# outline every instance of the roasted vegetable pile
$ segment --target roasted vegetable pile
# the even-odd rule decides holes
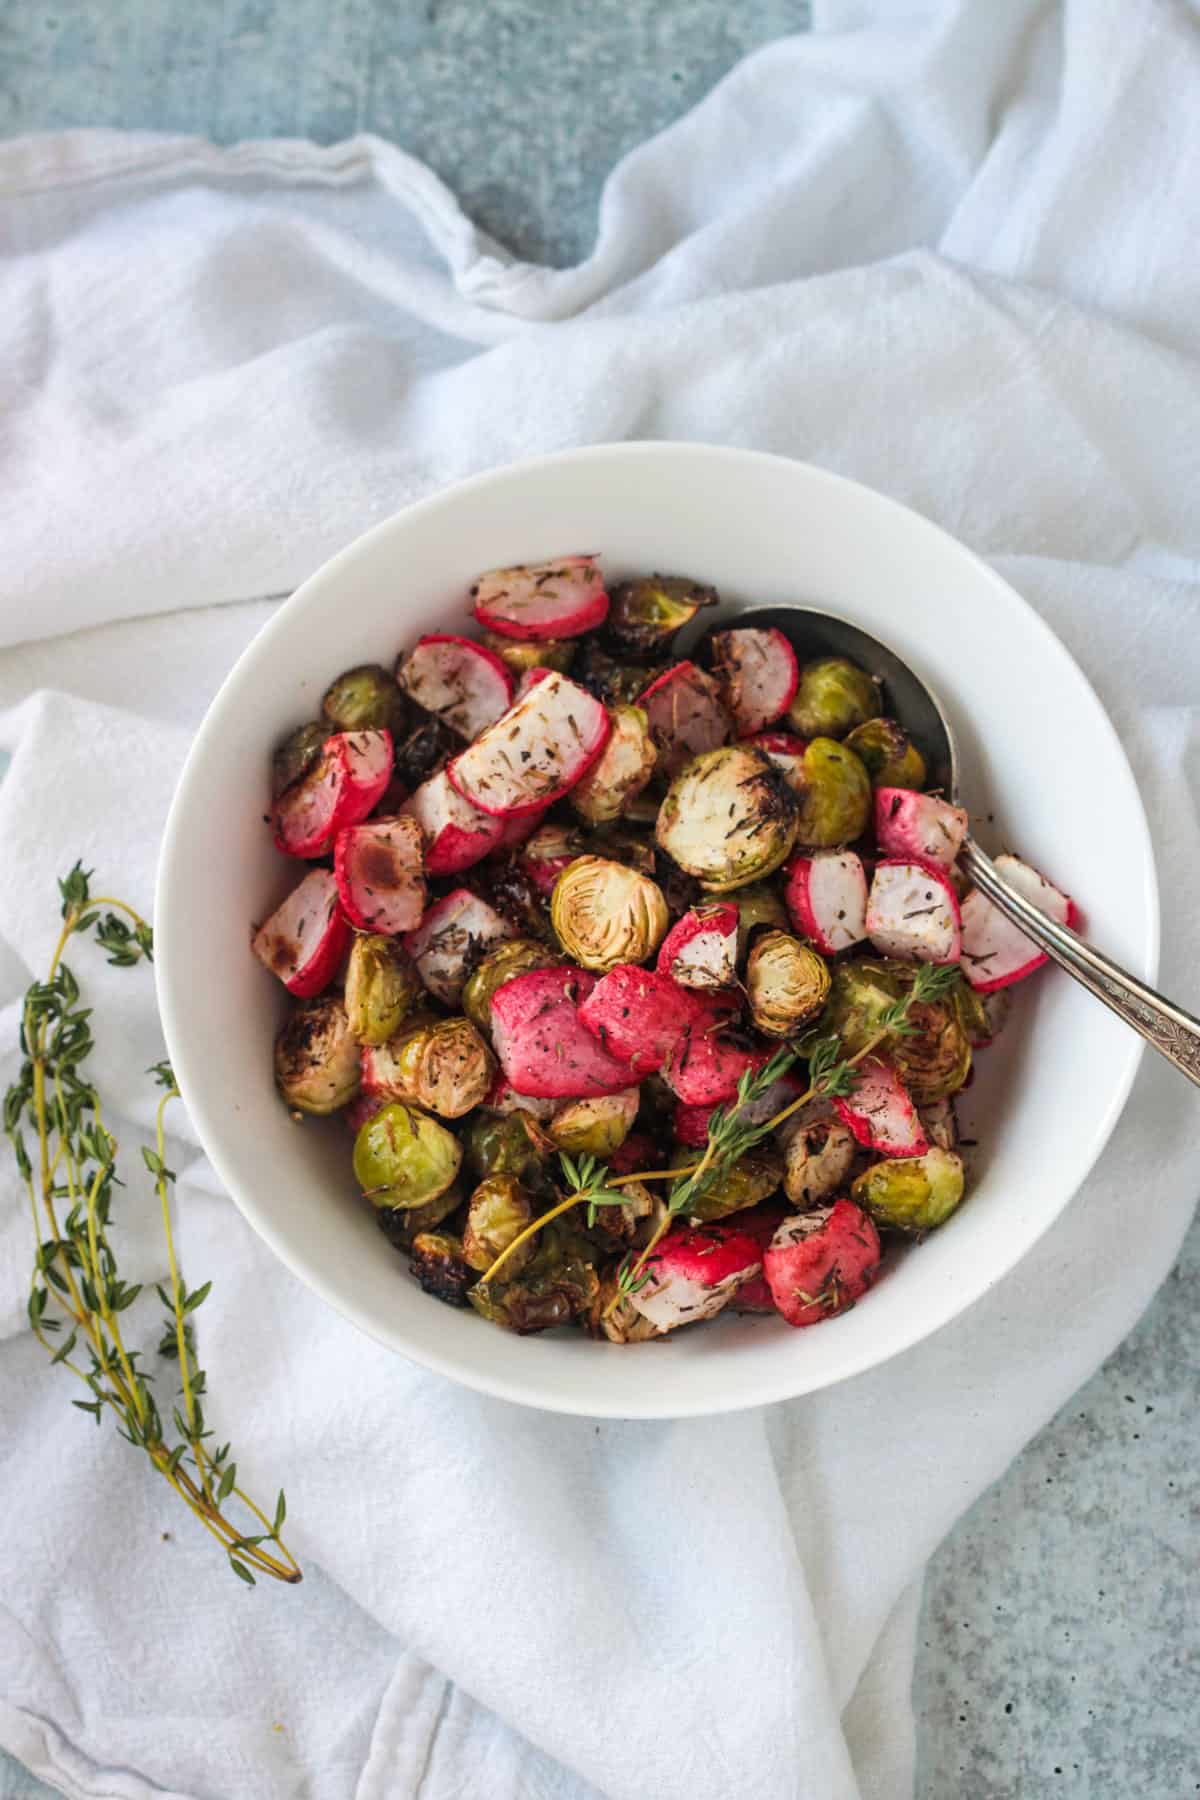
[[[594,556],[482,574],[468,595],[482,637],[430,634],[401,654],[394,673],[373,664],[346,670],[274,755],[272,828],[278,850],[309,865],[283,905],[254,931],[253,950],[297,1000],[275,1044],[276,1086],[296,1115],[340,1113],[354,1135],[348,1165],[384,1231],[428,1294],[520,1333],[574,1324],[617,1344],[643,1342],[731,1307],[811,1326],[845,1310],[871,1285],[887,1241],[939,1228],[962,1202],[965,1180],[953,1102],[1002,1020],[1007,988],[1045,960],[978,892],[968,892],[956,865],[967,815],[924,787],[926,762],[869,671],[835,657],[801,666],[778,629],[710,630],[692,661],[674,654],[675,636],[718,596],[694,579],[653,575],[608,587]],[[1068,922],[1072,902],[1011,856],[999,861],[1044,912]]]

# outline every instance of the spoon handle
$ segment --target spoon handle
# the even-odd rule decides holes
[[[1145,1039],[1156,1050],[1200,1087],[1200,1022],[1082,940],[1075,932],[1049,919],[1003,879],[988,856],[969,838],[962,852],[962,862],[973,883],[1041,949]]]

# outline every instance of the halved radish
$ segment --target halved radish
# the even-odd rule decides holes
[[[538,810],[568,791],[599,755],[610,732],[609,714],[598,700],[557,671],[551,671],[447,766],[449,777],[457,791],[483,811],[503,818]]]
[[[726,901],[690,908],[672,927],[660,946],[655,968],[683,987],[705,990],[729,987],[736,981],[739,914],[737,906]]]
[[[573,861],[587,853],[588,843],[583,833],[569,824],[553,822],[536,827],[521,849],[518,864],[544,898],[551,895],[561,873]]]
[[[764,1123],[781,1110],[801,1091],[802,1085],[798,1077],[787,1072],[748,1104],[731,1109],[733,1115],[740,1123],[753,1125]],[[690,1148],[701,1148],[707,1143],[709,1122],[713,1108],[705,1104],[687,1104],[680,1102],[675,1107],[672,1117],[673,1134],[679,1143]]]
[[[569,1099],[622,1092],[629,1087],[629,1065],[610,1056],[579,1018],[578,1003],[589,998],[597,978],[576,967],[564,966],[526,972],[501,985],[492,1001],[491,1021],[493,1046],[505,1075],[516,1091],[539,1098]]]
[[[253,936],[252,949],[270,971],[278,976],[292,994],[305,998],[319,994],[336,975],[349,944],[352,930],[341,909],[335,875],[324,868],[309,872]]]
[[[421,829],[415,818],[404,816],[366,822],[340,831],[335,841],[335,874],[342,907],[350,921],[361,930],[393,935],[413,929],[420,923],[426,902]]]
[[[978,890],[972,890],[962,903],[962,965],[972,987],[983,994],[999,990],[1027,976],[1047,962],[1047,956]],[[1005,854],[995,858],[996,869],[1029,901],[1056,923],[1073,925],[1077,913],[1072,900],[1017,857]]]
[[[658,751],[658,769],[670,780],[694,756],[727,743],[732,733],[731,721],[720,700],[718,686],[714,679],[688,660],[674,664],[645,689],[636,702],[646,713],[652,738]]]
[[[421,784],[399,808],[399,813],[414,820],[424,836],[426,870],[431,877],[453,875],[471,866],[500,844],[504,831],[504,823],[473,806],[453,788],[444,769]]]
[[[874,947],[883,954],[903,960],[947,964],[959,961],[962,947],[962,922],[957,895],[946,870],[932,863],[890,860],[877,863],[868,898],[865,921],[866,933]]]
[[[499,851],[524,845],[538,829],[548,807],[524,814],[517,814],[505,820],[498,821],[501,827],[501,831],[494,848]]]
[[[469,591],[476,618],[489,629],[509,638],[532,640],[560,639],[577,636],[604,622],[608,611],[608,598],[595,555],[575,555],[549,562],[490,571],[479,577]]]
[[[803,759],[807,746],[807,740],[786,731],[771,730],[751,734],[745,741],[762,750],[781,771],[791,787],[799,793],[804,787],[803,770]]]
[[[490,946],[515,934],[512,926],[481,898],[460,887],[430,906],[417,928],[406,935],[404,943],[427,990],[450,1006],[457,1006],[467,975]]]
[[[860,1144],[893,1157],[918,1156],[930,1147],[914,1104],[894,1068],[879,1057],[867,1057],[857,1068],[857,1084],[849,1097],[835,1099],[833,1108]]]
[[[869,1287],[882,1258],[878,1230],[869,1216],[847,1198],[839,1198],[829,1206],[785,1218],[763,1255],[763,1271],[777,1310],[793,1327],[811,1327],[851,1307]]]
[[[609,1054],[622,1063],[628,1073],[639,1077],[659,1069],[678,1043],[696,1025],[708,1022],[708,1015],[692,994],[661,972],[622,963],[603,976],[579,1006],[579,1017]]]
[[[715,671],[726,708],[731,712],[739,737],[762,731],[785,713],[797,690],[799,673],[796,655],[787,637],[778,629],[745,627],[712,634],[711,643]]]
[[[874,818],[876,839],[881,850],[890,857],[932,862],[948,867],[955,861],[967,833],[969,821],[967,812],[931,795],[896,787],[876,788],[874,799]]]
[[[318,758],[308,772],[284,791],[276,805],[273,820],[275,844],[284,853],[308,859],[328,854],[338,830],[363,820],[379,800],[390,778],[393,758],[392,741],[388,730],[333,734],[327,738]]]
[[[337,821],[338,828],[357,823],[371,812],[387,788],[392,776],[394,765],[394,748],[391,733],[386,728],[340,733],[345,748],[350,797],[345,812]]]
[[[738,1290],[758,1275],[763,1265],[763,1251],[753,1235],[733,1228],[693,1227],[678,1225],[672,1228],[647,1260],[648,1280],[629,1296],[633,1308],[663,1331],[711,1318],[733,1299]]]
[[[833,955],[861,941],[867,934],[866,921],[868,890],[862,861],[854,851],[820,850],[795,855],[786,866],[785,902],[793,924],[822,954]]]
[[[662,1067],[663,1078],[677,1098],[686,1104],[712,1107],[730,1101],[736,1096],[739,1080],[744,1073],[761,1068],[773,1054],[770,1048],[752,1046],[730,1037],[693,1030],[677,1046]]]
[[[503,661],[492,651],[476,641],[450,634],[429,634],[418,639],[411,652],[399,663],[396,681],[427,713],[433,714],[469,741],[505,711],[513,699],[512,676]]]

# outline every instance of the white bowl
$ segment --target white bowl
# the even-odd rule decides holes
[[[1104,1146],[1131,1086],[1141,1042],[1057,970],[1026,983],[1005,1036],[981,1058],[965,1111],[978,1147],[970,1199],[943,1229],[896,1261],[856,1309],[813,1330],[792,1331],[774,1317],[727,1318],[647,1347],[615,1348],[570,1331],[519,1339],[422,1294],[354,1191],[348,1135],[338,1120],[296,1128],[274,1094],[271,1051],[284,997],[249,951],[250,921],[261,919],[297,877],[264,830],[270,749],[291,727],[316,713],[324,686],[347,665],[391,658],[422,631],[465,626],[467,583],[479,570],[581,550],[601,552],[609,576],[656,569],[688,572],[716,584],[728,603],[799,601],[827,606],[887,641],[942,694],[960,739],[964,799],[976,815],[995,814],[997,834],[1076,896],[1095,942],[1150,979],[1157,960],[1157,885],[1147,826],[1129,766],[1103,708],[1066,650],[1019,596],[980,561],[922,517],[852,482],[796,462],[734,449],[653,443],[588,448],[510,467],[467,481],[392,518],[336,556],[281,607],[231,672],[200,729],[179,784],[163,843],[157,899],[158,989],[168,1048],[189,1111],[213,1165],[251,1224],[297,1276],[364,1330],[405,1357],[492,1395],[572,1414],[655,1417],[712,1413],[796,1396],[872,1367],[945,1324],[1009,1271],[1062,1210]]]

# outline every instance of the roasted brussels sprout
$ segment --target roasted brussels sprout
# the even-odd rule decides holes
[[[796,842],[807,847],[829,847],[852,842],[863,833],[870,817],[872,801],[871,781],[863,764],[851,750],[829,738],[817,736],[809,742],[799,767],[800,786],[797,794],[799,813]]]
[[[830,997],[819,1025],[821,1034],[835,1033],[841,1038],[847,1054],[854,1054],[863,1049],[877,1031],[879,1017],[901,994],[904,988],[898,966],[881,959],[853,958],[832,964]]]
[[[848,1176],[856,1154],[856,1142],[850,1130],[837,1119],[826,1117],[801,1126],[788,1136],[785,1153],[784,1187],[788,1198],[797,1208],[803,1210],[820,1204],[836,1193]]]
[[[774,887],[766,883],[754,883],[738,889],[731,899],[738,909],[738,962],[744,961],[751,938],[762,927],[789,929],[789,919],[783,901]]]
[[[637,1115],[641,1090],[635,1086],[616,1094],[565,1102],[546,1127],[548,1134],[559,1149],[573,1155],[590,1154],[602,1160],[607,1159],[620,1145],[628,1134]]]
[[[745,987],[754,1024],[767,1036],[789,1037],[818,1014],[825,1005],[830,989],[830,974],[824,959],[789,932],[772,930],[758,936],[750,950],[746,968]]]
[[[689,1208],[689,1216],[695,1222],[710,1222],[759,1204],[780,1186],[784,1173],[784,1159],[780,1152],[768,1144],[760,1144],[757,1148],[746,1153],[698,1196]]]
[[[360,1060],[358,1047],[340,997],[324,996],[299,1006],[288,1016],[275,1041],[275,1077],[279,1092],[289,1107],[309,1114],[326,1115],[348,1104],[358,1093],[360,1082]]]
[[[652,835],[622,826],[603,827],[590,838],[592,850],[657,880],[658,854]],[[657,818],[657,804],[653,815]]]
[[[459,1118],[477,1106],[487,1093],[496,1075],[495,1059],[475,1026],[463,1017],[453,1017],[422,1027],[406,1035],[396,1058],[402,1089],[417,1105],[444,1118]]]
[[[675,634],[692,620],[701,608],[716,605],[719,597],[714,587],[684,577],[655,575],[618,584],[611,592],[607,628],[611,637],[625,649],[645,656],[666,655]]]
[[[928,776],[925,759],[903,727],[896,720],[879,717],[868,720],[851,731],[844,742],[858,756],[866,768],[874,786],[922,789]]]
[[[962,1025],[972,1049],[987,1047],[999,1033],[1007,1019],[1012,1003],[1012,993],[1006,988],[985,995],[978,993],[964,979],[956,987],[953,998]]]
[[[921,1124],[931,1144],[943,1150],[953,1151],[958,1148],[960,1134],[953,1098],[933,1102],[918,1109]]]
[[[454,1234],[437,1231],[422,1231],[414,1237],[411,1248],[410,1267],[422,1290],[447,1304],[463,1307],[468,1303],[469,1291],[478,1277],[477,1272],[468,1265],[464,1257],[462,1240]]]
[[[531,1197],[513,1176],[491,1176],[479,1185],[471,1196],[463,1236],[463,1254],[471,1268],[483,1274],[511,1244],[534,1218]],[[515,1279],[535,1254],[536,1240],[532,1239],[507,1258],[504,1268],[505,1281]]]
[[[610,823],[620,817],[627,801],[643,789],[653,774],[658,754],[649,732],[647,716],[639,706],[622,705],[610,709],[611,733],[601,755],[569,793],[570,803],[585,821],[594,826]]]
[[[961,1202],[964,1189],[963,1163],[957,1154],[934,1147],[922,1156],[884,1161],[869,1167],[852,1183],[851,1195],[877,1222],[911,1234],[925,1232],[943,1223]]]
[[[291,733],[275,751],[272,762],[272,800],[278,800],[286,789],[303,778],[315,764],[332,729],[326,721],[317,721],[304,724]]]
[[[548,906],[530,875],[513,855],[500,860],[483,862],[470,869],[472,891],[478,893],[522,937],[554,945]]]
[[[483,644],[502,660],[516,679],[533,669],[540,667],[566,672],[570,667],[577,648],[576,642],[572,639],[531,641],[516,640],[486,629],[481,636]]]
[[[656,830],[658,844],[682,869],[698,878],[709,891],[725,892],[761,878],[775,870],[785,860],[795,841],[797,823],[796,800],[778,768],[758,749],[736,743],[694,757],[672,783],[659,814]]]
[[[397,1210],[386,1207],[376,1209],[374,1216],[382,1232],[397,1249],[409,1251],[419,1233],[433,1231],[444,1223],[463,1202],[463,1189],[455,1183],[442,1194],[423,1205],[404,1210]]]
[[[462,1007],[467,1017],[481,1032],[489,1033],[491,1025],[491,1002],[498,989],[516,976],[533,970],[553,966],[559,959],[557,954],[541,943],[529,938],[504,940],[487,954],[466,981],[462,994]]]
[[[662,665],[636,664],[611,656],[601,648],[593,636],[582,640],[571,676],[609,707],[625,704],[634,704],[649,685],[662,672]]]
[[[354,1173],[366,1198],[378,1207],[410,1208],[424,1205],[446,1191],[456,1180],[462,1158],[462,1150],[454,1135],[434,1119],[405,1104],[393,1101],[366,1121],[357,1134],[353,1156]]]
[[[627,1297],[618,1297],[619,1291],[616,1274],[608,1274],[601,1279],[595,1296],[587,1310],[584,1323],[590,1336],[620,1345],[639,1343],[664,1335],[657,1326],[640,1314]]]
[[[586,1239],[557,1222],[545,1227],[534,1240],[538,1247],[530,1263],[513,1282],[501,1278],[495,1285],[481,1279],[470,1291],[469,1302],[482,1317],[524,1335],[568,1323],[591,1307],[600,1284],[594,1263],[595,1251]]]
[[[915,1003],[910,1006],[907,1017],[909,1031],[893,1043],[889,1053],[914,1103],[919,1107],[946,1099],[964,1086],[971,1069],[971,1047],[958,1010],[951,998],[944,1001]]]
[[[343,732],[385,728],[397,735],[403,731],[406,715],[404,698],[392,675],[380,665],[365,664],[343,672],[327,690],[322,703],[322,712],[332,730]]]
[[[396,804],[442,768],[446,761],[461,745],[461,741],[450,728],[437,718],[428,716],[419,721],[411,732],[396,740],[394,758],[394,786],[397,790]],[[390,810],[389,796],[385,795],[381,810]]]
[[[539,1150],[536,1129],[532,1134],[525,1122],[528,1115],[517,1112],[500,1117],[481,1113],[470,1120],[465,1131],[464,1148],[467,1167],[480,1181],[495,1176],[514,1176],[527,1185],[537,1180],[544,1154]]]
[[[352,946],[345,979],[345,1005],[351,1029],[360,1042],[375,1045],[383,1044],[396,1034],[401,1024],[424,996],[424,990],[412,961],[395,938],[377,934],[356,935]]]
[[[551,900],[551,921],[562,947],[571,958],[586,968],[603,973],[619,963],[642,963],[655,951],[670,923],[665,899],[654,880],[606,858],[586,856],[575,859],[558,877]]]
[[[879,686],[865,671],[846,659],[833,656],[808,663],[801,669],[796,693],[786,715],[789,724],[802,737],[842,738],[853,728],[882,713]]]

